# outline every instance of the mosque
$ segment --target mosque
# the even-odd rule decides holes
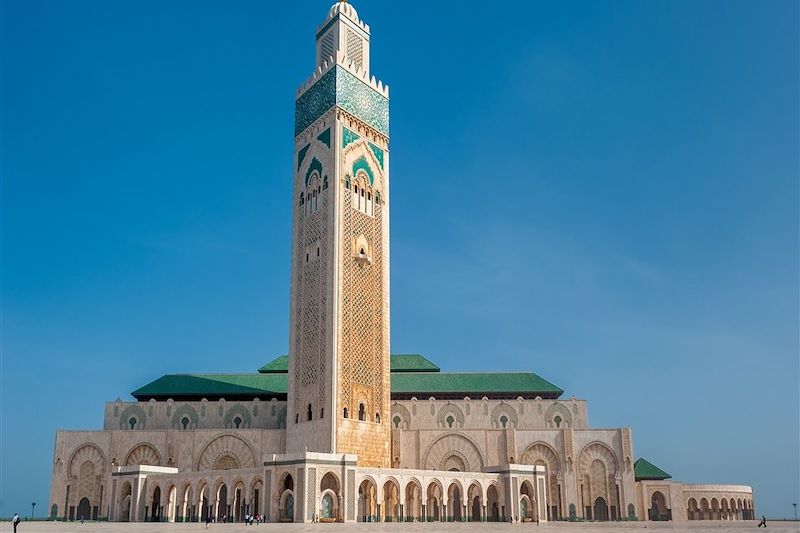
[[[106,402],[102,431],[57,431],[53,460],[49,511],[52,519],[106,519],[112,521],[242,521],[246,515],[259,515],[269,522],[441,521],[670,520],[741,520],[754,518],[753,490],[749,486],[683,484],[647,460],[635,458],[631,428],[590,428],[586,400],[563,397],[563,390],[534,373],[447,373],[423,355],[390,353],[389,215],[390,211],[389,88],[370,74],[370,30],[350,3],[336,2],[316,31],[316,63],[313,75],[296,92],[292,265],[291,270],[289,354],[272,360],[251,374],[167,374],[131,393],[135,401]]]

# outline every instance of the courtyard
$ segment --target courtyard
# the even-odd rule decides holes
[[[679,531],[727,533],[758,530],[757,522],[749,521],[734,522],[720,521],[675,523],[671,522],[589,523],[569,523],[563,522],[538,525],[532,523],[520,524],[476,523],[416,523],[394,524],[390,523],[324,524],[265,524],[249,526],[242,524],[211,524],[207,530],[216,533],[255,533],[272,531],[289,533],[333,531],[343,532],[358,531],[435,531],[448,532],[463,531],[498,532],[523,531],[601,533],[617,533],[646,529],[650,531]],[[205,531],[205,524],[159,523],[128,523],[88,522],[84,524],[77,522],[22,522],[17,533],[177,533]],[[800,532],[800,522],[768,522],[768,530],[781,533]],[[10,525],[3,522],[0,531],[10,531]]]

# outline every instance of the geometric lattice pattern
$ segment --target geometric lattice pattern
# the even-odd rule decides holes
[[[318,179],[314,177],[308,185],[309,190],[317,190],[321,206],[315,211],[306,215],[301,206],[295,206],[298,219],[295,241],[295,262],[297,266],[295,313],[295,340],[294,353],[296,357],[295,366],[295,403],[293,412],[305,414],[307,404],[312,404],[316,417],[319,412],[318,406],[325,405],[326,388],[324,378],[326,367],[326,334],[327,312],[327,251],[330,238],[327,233],[329,206],[329,195],[327,190],[322,190]],[[317,385],[315,397],[307,397],[304,393],[310,385]]]
[[[340,368],[339,372],[340,410],[346,407],[355,416],[356,402],[362,399],[353,397],[354,389],[370,389],[372,398],[363,398],[371,404],[366,406],[369,421],[376,413],[385,414],[381,412],[384,404],[384,390],[388,391],[388,383],[384,384],[383,358],[384,354],[383,315],[383,269],[382,204],[374,205],[374,216],[370,216],[352,208],[352,190],[344,189],[342,221],[341,255],[342,281],[340,296],[341,321]],[[372,263],[358,263],[353,256],[352,240],[361,234],[369,241]]]

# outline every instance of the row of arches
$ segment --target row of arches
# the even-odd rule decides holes
[[[213,483],[203,480],[195,484],[188,482],[182,483],[148,481],[142,516],[138,517],[132,498],[132,485],[130,480],[123,480],[117,494],[115,520],[125,522],[138,519],[156,522],[180,522],[203,521],[209,518],[218,522],[234,522],[243,521],[246,514],[259,514],[264,493],[263,482],[258,475],[247,484],[241,478],[228,483],[220,479]]]
[[[702,496],[699,500],[693,497],[688,499],[687,506],[687,520],[751,520],[755,518],[752,500],[747,498],[719,498],[713,497],[710,499]]]
[[[435,477],[424,485],[417,479],[410,480],[403,486],[395,479],[386,480],[380,488],[377,482],[371,476],[362,480],[358,488],[358,495],[356,519],[361,522],[413,522],[506,521],[506,509],[496,484],[490,484],[485,492],[479,482],[473,481],[465,489],[461,482],[455,480],[445,483]],[[528,502],[534,501],[532,485],[526,481],[524,485]],[[528,508],[532,513],[534,506],[528,504]]]

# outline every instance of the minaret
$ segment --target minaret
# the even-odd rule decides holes
[[[312,78],[298,89],[296,101],[289,376],[286,453],[306,451],[357,454],[360,466],[390,466],[389,257],[389,207],[388,88],[370,75],[370,29],[348,2],[336,2],[316,32],[316,66]]]

